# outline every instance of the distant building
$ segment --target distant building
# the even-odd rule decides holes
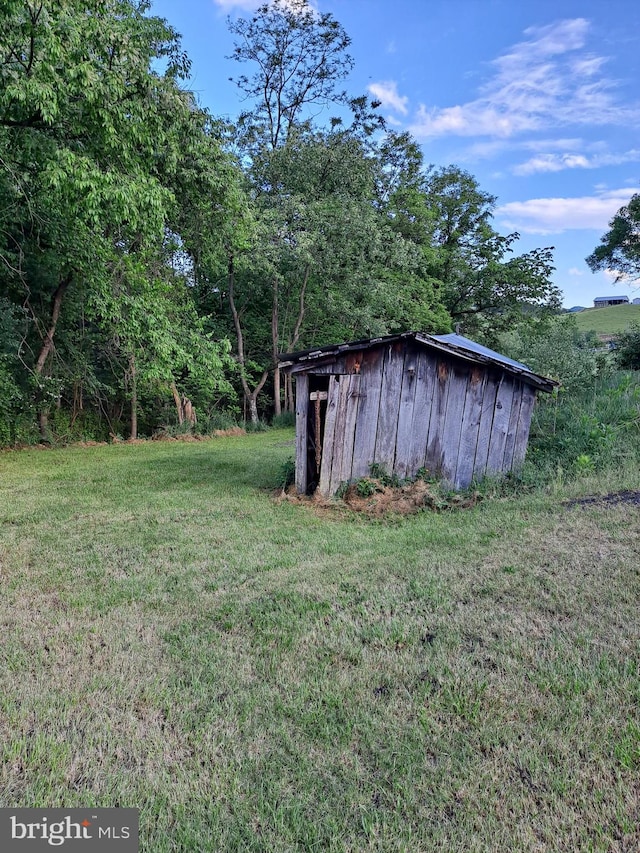
[[[636,305],[640,305],[640,298],[635,298],[632,300],[632,304]]]
[[[596,297],[594,300],[594,308],[606,307],[623,304],[629,304],[629,300],[628,296],[607,296],[603,297]]]

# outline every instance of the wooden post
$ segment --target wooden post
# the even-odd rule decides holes
[[[296,375],[296,386],[295,391],[296,407],[296,489],[299,494],[305,494],[307,487],[307,455],[308,435],[307,420],[309,400],[309,379],[307,374],[301,373]]]

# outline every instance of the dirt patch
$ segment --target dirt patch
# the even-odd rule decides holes
[[[366,480],[367,487],[363,490],[362,481],[349,485],[342,496],[326,499],[317,494],[306,496],[297,494],[293,486],[284,494],[279,495],[280,499],[308,505],[321,512],[338,513],[348,510],[372,517],[379,517],[389,515],[409,515],[424,510],[441,511],[474,507],[481,498],[478,493],[445,495],[432,484],[419,480],[396,487],[385,485],[379,480],[371,478]],[[371,494],[362,494],[370,490]]]
[[[603,495],[590,496],[568,500],[562,503],[567,507],[600,505],[601,506],[616,506],[622,504],[640,506],[640,491],[625,490],[620,492]]]

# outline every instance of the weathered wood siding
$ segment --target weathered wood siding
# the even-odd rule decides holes
[[[402,342],[398,342],[386,348],[381,381],[381,391],[374,459],[385,471],[392,472],[394,468],[400,399],[403,377],[405,348]]]
[[[385,353],[382,347],[365,352],[360,367],[361,374],[360,391],[354,442],[354,454],[351,475],[352,479],[358,479],[369,475],[371,466],[375,461],[375,451],[382,383],[382,372]]]
[[[300,492],[306,490],[307,416],[309,401],[309,386],[305,372],[330,377],[323,439],[319,491],[324,496],[333,495],[342,483],[369,475],[373,462],[401,478],[413,476],[422,468],[460,489],[488,474],[504,473],[522,464],[525,455],[535,393],[534,388],[516,377],[493,366],[483,366],[445,354],[430,351],[410,341],[396,341],[386,345],[335,357],[321,363],[293,368],[296,375],[296,486]]]
[[[436,373],[437,369],[436,360],[427,352],[423,350],[418,353],[416,368],[416,384],[412,417],[411,435],[407,453],[405,470],[402,476],[413,476],[418,471],[425,466],[425,459],[436,380]],[[401,449],[399,457],[405,456]]]
[[[309,402],[309,379],[307,374],[301,373],[296,377],[296,476],[295,483],[298,494],[304,494],[307,489],[307,448],[308,440],[307,417]]]

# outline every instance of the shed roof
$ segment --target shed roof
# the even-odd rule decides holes
[[[313,364],[350,351],[368,349],[406,339],[410,339],[423,346],[473,363],[493,365],[515,375],[539,389],[549,392],[560,383],[535,373],[525,365],[511,359],[458,334],[432,335],[412,331],[398,334],[323,346],[306,350],[279,355],[279,367],[285,369],[300,365],[308,365],[310,369]]]
[[[629,300],[628,296],[624,295],[609,295],[611,296],[595,297],[593,302],[604,302],[617,301],[628,302]]]

